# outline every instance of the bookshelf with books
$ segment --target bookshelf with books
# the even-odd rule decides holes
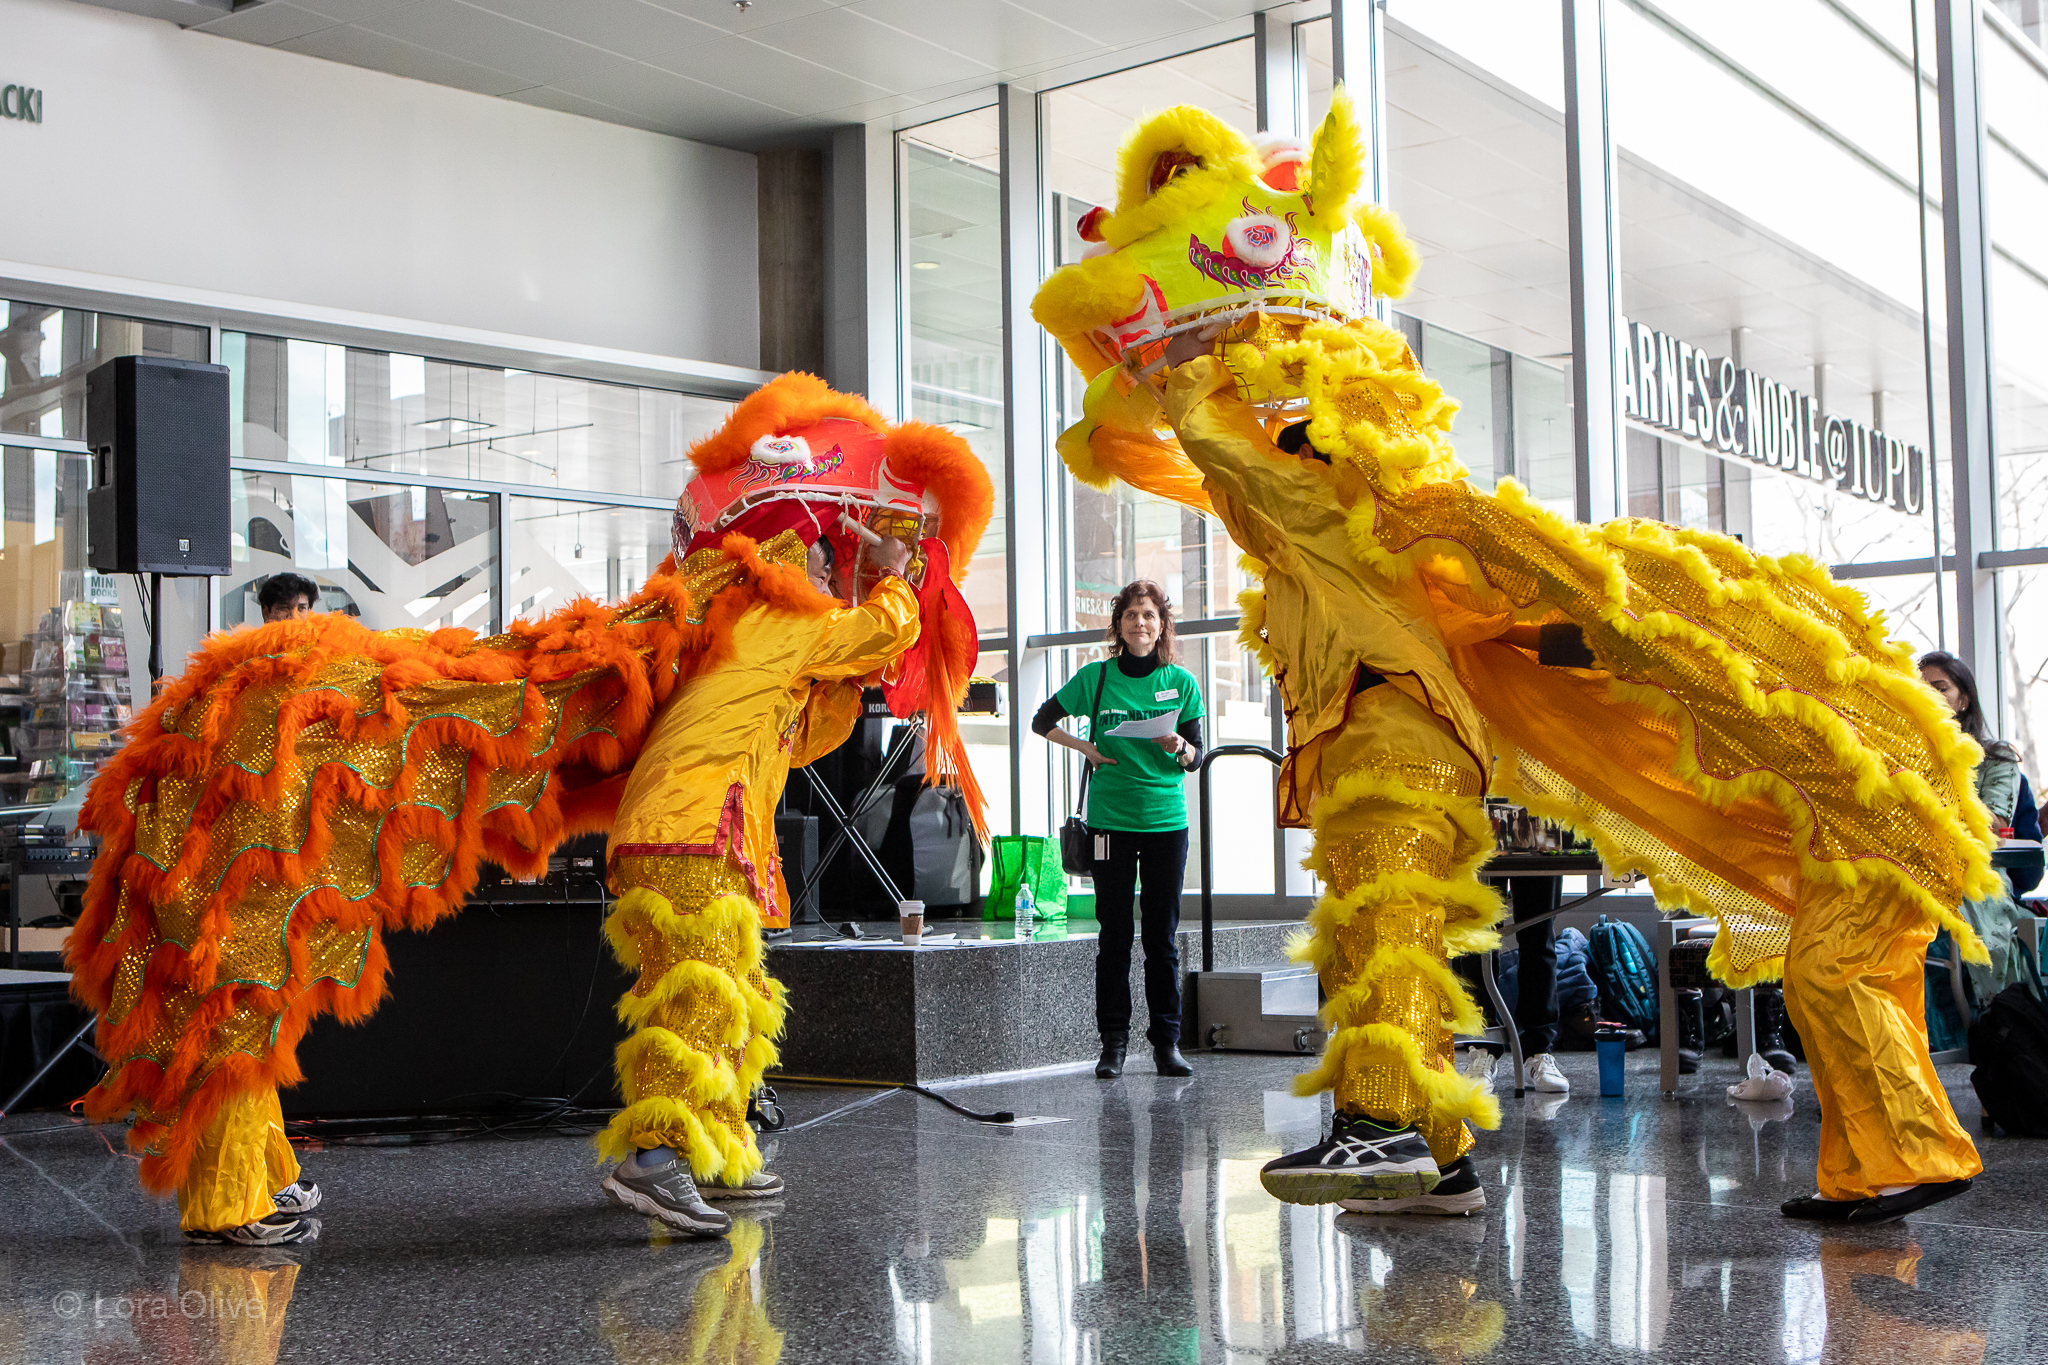
[[[59,801],[93,776],[123,742],[118,732],[131,717],[133,701],[126,634],[113,579],[88,571],[72,570],[61,573],[63,598],[44,614],[32,638],[21,645],[19,662],[27,665],[14,675],[0,675],[0,725],[5,727],[6,748],[16,759],[13,772],[0,772],[0,790],[11,804],[45,804]]]

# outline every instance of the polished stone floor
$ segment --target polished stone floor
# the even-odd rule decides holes
[[[830,1089],[784,1089],[791,1124],[773,1158],[790,1194],[742,1218],[730,1243],[684,1243],[604,1202],[585,1140],[570,1134],[412,1146],[329,1145],[302,1158],[327,1195],[321,1241],[286,1255],[182,1248],[171,1206],[141,1197],[116,1133],[29,1112],[0,1123],[0,1361],[457,1362],[946,1362],[1411,1361],[2016,1362],[2048,1357],[2048,1143],[1986,1139],[1987,1175],[1970,1194],[1891,1227],[1832,1234],[1779,1219],[1778,1202],[1808,1190],[1818,1127],[1804,1086],[1787,1112],[1745,1112],[1722,1097],[1735,1063],[1715,1060],[1671,1102],[1656,1096],[1653,1055],[1633,1057],[1626,1098],[1597,1099],[1591,1056],[1564,1057],[1573,1098],[1503,1096],[1506,1123],[1480,1147],[1489,1208],[1468,1220],[1380,1219],[1279,1205],[1258,1188],[1258,1165],[1315,1133],[1322,1109],[1288,1094],[1292,1059],[1198,1054],[1193,1080],[1056,1074],[950,1091],[960,1103],[1054,1121],[991,1129],[909,1094]],[[1961,1067],[1946,1072],[1959,1108],[1974,1127],[1976,1105]]]

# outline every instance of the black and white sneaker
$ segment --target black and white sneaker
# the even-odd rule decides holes
[[[302,1179],[275,1194],[273,1198],[277,1213],[300,1216],[310,1213],[319,1207],[322,1201],[322,1194],[317,1184],[309,1180]]]
[[[1447,1216],[1467,1216],[1484,1208],[1486,1200],[1471,1158],[1467,1155],[1441,1169],[1439,1182],[1428,1193],[1387,1198],[1343,1199],[1338,1202],[1347,1211],[1368,1214],[1388,1214],[1411,1213]]]
[[[1389,1199],[1426,1194],[1435,1188],[1441,1176],[1426,1141],[1413,1126],[1390,1128],[1364,1117],[1337,1114],[1330,1137],[1315,1146],[1272,1160],[1261,1171],[1261,1185],[1275,1197],[1289,1203],[1309,1205],[1355,1200]]]
[[[602,1182],[603,1191],[616,1203],[696,1237],[722,1237],[730,1230],[730,1216],[706,1203],[697,1190],[688,1167],[674,1159],[649,1171],[641,1171],[634,1157],[621,1162]]]
[[[317,1239],[321,1226],[320,1219],[280,1213],[258,1221],[223,1230],[185,1230],[183,1240],[189,1244],[259,1248],[296,1245]]]

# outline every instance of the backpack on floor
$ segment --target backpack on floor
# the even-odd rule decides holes
[[[1998,994],[1969,1030],[1970,1058],[1975,1065],[1971,1079],[1987,1119],[2016,1136],[2048,1137],[2048,1008],[2044,1008],[2042,977],[2031,953],[2020,952],[2021,978]]]
[[[1651,1041],[1656,1040],[1659,1014],[1655,961],[1646,938],[1634,926],[1602,916],[1590,930],[1591,972],[1599,991],[1602,1018],[1642,1030]]]

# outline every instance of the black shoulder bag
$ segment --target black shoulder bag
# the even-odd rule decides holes
[[[1084,758],[1084,772],[1075,813],[1066,819],[1060,830],[1060,845],[1063,870],[1070,875],[1086,876],[1091,874],[1093,858],[1092,834],[1083,816],[1090,773],[1094,765]],[[1113,660],[1103,660],[1090,715],[1090,743],[1096,743],[1096,731],[1103,688]]]

